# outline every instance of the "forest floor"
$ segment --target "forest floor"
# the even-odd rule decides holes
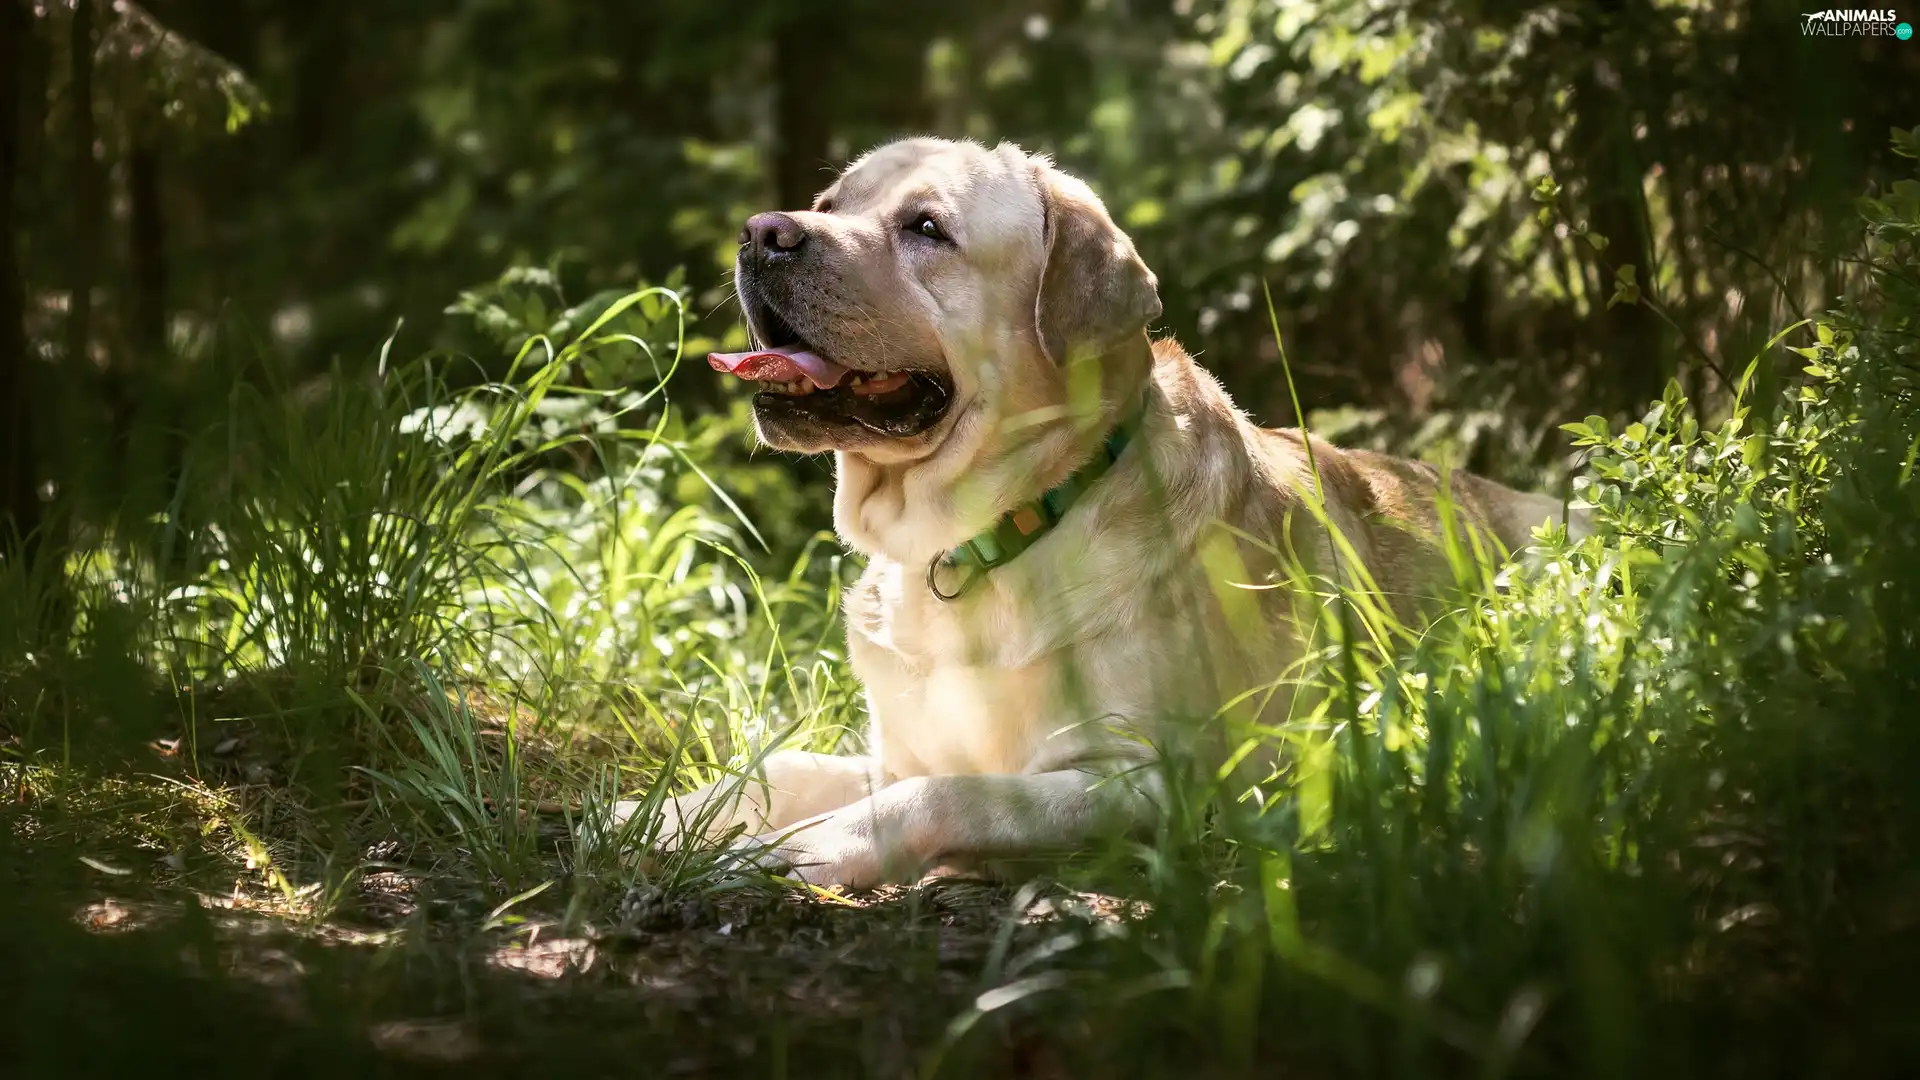
[[[493,908],[461,877],[436,870],[433,853],[390,841],[368,848],[333,889],[284,885],[263,859],[264,848],[218,815],[166,794],[181,789],[174,778],[122,776],[63,791],[16,782],[0,818],[0,970],[10,971],[0,1006],[0,1073],[12,1077],[91,1076],[160,1065],[201,1076],[459,1075],[464,1076],[919,1076],[982,989],[981,971],[1042,941],[1066,921],[1117,929],[1129,907],[1111,896],[947,878],[842,898],[742,881],[737,888],[667,893],[641,885],[619,895],[569,894],[566,881]],[[992,1059],[992,1075],[1066,1076],[1048,1044],[1060,1035],[1003,1026],[967,1047],[971,1075]]]

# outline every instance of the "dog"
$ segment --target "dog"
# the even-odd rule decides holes
[[[861,888],[916,877],[927,869],[1064,853],[1153,825],[1168,793],[1161,760],[1174,753],[1218,767],[1251,724],[1280,724],[1300,702],[1286,675],[1302,657],[1316,600],[1285,581],[1350,574],[1398,616],[1415,620],[1453,577],[1440,537],[1444,510],[1487,548],[1523,549],[1535,527],[1565,519],[1561,501],[1252,423],[1178,343],[1148,335],[1162,309],[1155,277],[1088,185],[1018,147],[915,137],[881,146],[855,161],[804,211],[755,214],[741,231],[735,281],[754,348],[710,356],[712,368],[760,384],[752,404],[758,439],[771,448],[835,458],[834,528],[868,563],[845,597],[849,655],[871,715],[865,756],[771,752],[754,773],[667,801],[663,837],[737,835],[769,865],[816,884]]]

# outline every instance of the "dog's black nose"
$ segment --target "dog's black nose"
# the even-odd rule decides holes
[[[752,246],[756,255],[767,257],[791,253],[803,245],[807,238],[805,227],[789,214],[781,212],[765,212],[754,215],[747,221],[739,236],[742,247]]]

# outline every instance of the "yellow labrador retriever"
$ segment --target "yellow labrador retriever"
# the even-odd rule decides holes
[[[773,752],[756,778],[697,790],[669,806],[668,834],[698,821],[711,836],[742,828],[776,862],[812,882],[860,887],[916,876],[926,868],[1075,849],[1101,836],[1151,825],[1164,790],[1154,757],[1176,746],[1216,765],[1229,750],[1223,705],[1241,696],[1237,720],[1274,722],[1289,715],[1284,675],[1301,653],[1299,591],[1273,586],[1288,565],[1331,575],[1342,558],[1306,506],[1315,497],[1383,596],[1408,617],[1450,577],[1436,538],[1439,477],[1430,467],[1254,426],[1177,343],[1147,336],[1161,309],[1154,277],[1087,185],[1013,146],[911,138],[867,153],[802,212],[756,214],[742,231],[736,279],[755,349],[710,357],[712,367],[760,384],[753,403],[759,437],[775,449],[836,455],[835,529],[870,562],[845,598],[851,662],[866,689],[871,725],[865,757]],[[1559,501],[1456,475],[1449,493],[1460,519],[1517,551],[1534,526],[1563,517]]]

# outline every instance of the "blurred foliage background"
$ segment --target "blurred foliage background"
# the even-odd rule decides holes
[[[1524,483],[1550,479],[1566,418],[1636,409],[1678,375],[1694,400],[1712,401],[1771,331],[1837,291],[1829,225],[1885,163],[1887,129],[1920,113],[1920,49],[1889,38],[1802,38],[1795,6],[1774,0],[1515,3],[1406,0],[890,0],[597,3],[443,0],[314,6],[254,0],[9,0],[11,292],[25,335],[6,344],[7,474],[15,524],[34,524],[52,497],[84,519],[152,511],[170,496],[185,438],[225,408],[224,339],[261,346],[286,393],[374,368],[389,334],[400,356],[440,347],[471,358],[475,380],[505,364],[491,343],[607,290],[684,281],[692,350],[739,332],[726,281],[737,224],[754,209],[802,205],[850,155],[907,131],[1006,139],[1051,152],[1099,189],[1161,277],[1165,322],[1262,422],[1291,423],[1260,291],[1270,284],[1306,401],[1332,435],[1446,457]],[[1527,193],[1547,173],[1564,179],[1563,215],[1543,220]],[[674,387],[688,405],[721,406],[725,390],[696,370]],[[1607,304],[1621,268],[1632,267],[1652,303]],[[1585,225],[1609,243],[1599,252],[1572,232]]]
[[[840,1061],[851,1075],[906,1075],[902,1059],[980,1027],[981,1075],[1235,1075],[1300,1054],[1368,1075],[1867,1075],[1914,1056],[1916,677],[1920,128],[1920,43],[1887,36],[1809,37],[1782,0],[973,0],[287,3],[255,0],[0,0],[0,530],[0,968],[31,972],[31,1000],[0,998],[0,1074],[68,1076],[154,1065],[155,1030],[234,1070],[259,1068],[203,1028],[278,998],[179,979],[164,933],[144,974],[74,930],[74,896],[145,889],[183,912],[264,913],[303,933],[358,924],[365,960],[309,958],[310,1018],[457,1016],[540,1057],[701,1052],[714,1061]],[[1604,535],[1547,550],[1550,572],[1497,596],[1486,581],[1434,632],[1345,622],[1355,598],[1329,590],[1319,711],[1286,729],[1285,795],[1257,805],[1177,799],[1153,844],[1107,852],[1150,901],[1137,932],[1032,921],[1002,895],[970,946],[920,892],[896,906],[898,938],[816,936],[828,905],[781,901],[707,850],[660,851],[651,812],[614,831],[605,807],[745,771],[780,738],[822,751],[858,743],[861,716],[837,601],[853,562],[826,533],[829,465],[754,452],[744,397],[698,358],[743,336],[728,279],[738,225],[754,210],[798,206],[865,147],[911,131],[1021,142],[1089,179],[1159,273],[1164,322],[1262,423],[1294,424],[1275,322],[1314,428],[1344,443],[1398,450],[1592,501]],[[598,969],[602,1014],[555,994],[543,1014],[474,988],[474,971],[525,971],[534,944],[640,942]],[[1033,1054],[1001,1011],[1058,1019],[1074,1070]],[[357,1041],[338,1067],[277,1036],[271,1051],[319,1076],[361,1066]],[[777,954],[770,998],[730,980]],[[690,995],[657,981],[678,933]],[[104,901],[80,909],[90,930],[139,918]],[[100,998],[114,968],[152,989]]]

